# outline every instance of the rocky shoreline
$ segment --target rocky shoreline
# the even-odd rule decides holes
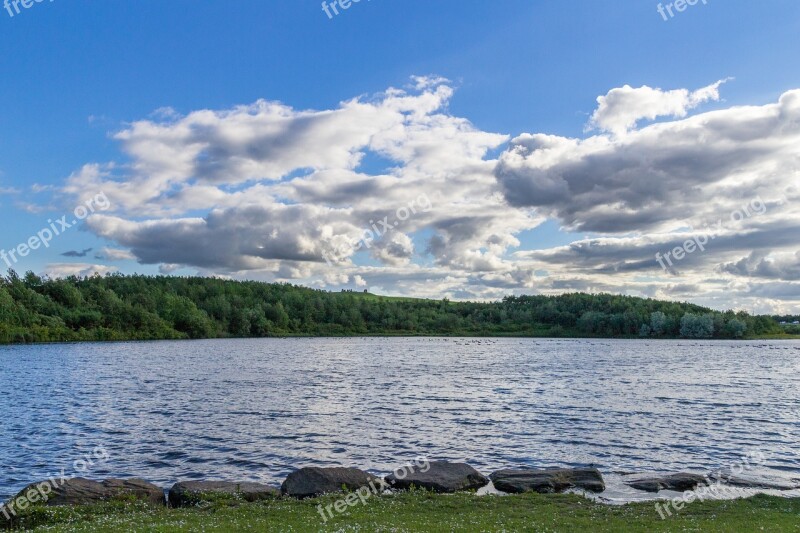
[[[452,493],[482,489],[491,483],[497,491],[512,494],[531,492],[550,494],[576,490],[600,495],[606,488],[602,473],[597,468],[526,468],[497,470],[486,477],[468,464],[439,461],[427,461],[402,468],[382,478],[357,468],[331,467],[305,467],[292,472],[279,488],[252,482],[184,481],[176,483],[168,490],[141,479],[111,479],[96,481],[80,478],[48,480],[30,484],[0,507],[0,526],[13,526],[16,515],[34,506],[69,506],[92,505],[115,500],[142,501],[158,506],[188,507],[222,499],[233,499],[250,502],[283,497],[305,499],[333,493],[352,492],[368,487],[385,492],[401,491],[417,488],[439,493]],[[717,474],[702,475],[689,473],[675,473],[665,475],[627,474],[625,484],[634,489],[652,493],[663,491],[689,491],[722,483],[732,487],[780,490],[797,490],[800,485],[764,483],[733,476],[721,477]]]

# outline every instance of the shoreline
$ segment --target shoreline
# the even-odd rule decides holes
[[[787,498],[800,498],[800,475],[794,477],[764,468],[765,456],[759,452],[744,455],[740,462],[729,467],[703,472],[696,470],[644,470],[636,472],[601,471],[594,466],[576,467],[535,467],[529,466],[507,467],[481,472],[466,463],[434,460],[419,457],[389,473],[341,466],[331,467],[307,466],[293,469],[279,486],[248,480],[230,481],[214,480],[214,476],[205,477],[203,481],[192,479],[174,481],[168,486],[151,482],[142,477],[112,478],[92,481],[86,469],[67,474],[65,469],[47,479],[31,481],[6,498],[0,498],[0,519],[25,508],[28,504],[73,505],[97,503],[129,493],[144,494],[152,501],[159,501],[157,494],[163,495],[161,504],[180,508],[186,492],[194,502],[198,494],[213,497],[252,493],[270,497],[279,496],[303,499],[356,490],[377,481],[382,487],[376,494],[396,493],[414,489],[449,494],[468,492],[480,497],[513,495],[533,492],[545,494],[552,493],[577,494],[604,505],[621,505],[667,501],[693,494],[701,495],[701,500],[718,501],[764,495]],[[107,451],[101,448],[93,457],[98,461],[108,459]]]
[[[636,504],[654,504],[685,496],[686,492],[702,492],[715,483],[709,479],[709,485],[699,485],[689,491],[679,491],[665,488],[655,492],[648,492],[634,489],[625,484],[625,475],[613,472],[603,474],[605,490],[596,493],[575,487],[557,491],[552,494],[577,495],[600,505],[614,507]],[[791,482],[786,479],[750,477],[753,486],[722,483],[724,496],[719,498],[719,493],[713,493],[704,499],[708,501],[727,501],[764,496],[786,499],[800,499],[800,476],[794,487],[774,488],[781,482]],[[18,487],[13,491],[0,497],[0,524],[3,518],[2,509],[28,489],[40,483],[47,483],[54,487],[62,485],[64,481],[70,481],[85,478],[81,477],[62,478],[60,482],[58,475],[45,480],[35,481]],[[498,490],[491,481],[480,489],[469,491],[456,491],[456,493],[471,494],[477,498],[517,496],[518,494]],[[155,481],[155,485],[164,496],[164,503],[169,506],[169,493],[175,486],[188,481],[172,481],[160,483]],[[254,484],[279,491],[279,486],[249,480],[231,483],[237,485]],[[637,476],[654,477],[671,475],[664,472],[643,471]],[[216,477],[211,476],[204,478],[210,483],[230,483]],[[404,491],[393,490],[391,494],[396,495]],[[314,498],[321,498],[332,494],[321,494]],[[370,471],[380,477],[384,475]],[[693,470],[681,470],[681,472],[690,472]],[[127,479],[143,479],[136,477]]]
[[[643,338],[634,336],[628,337],[600,337],[562,336],[558,337],[543,335],[544,336],[512,334],[481,335],[459,334],[448,335],[442,334],[377,334],[339,335],[302,335],[304,334],[259,337],[213,337],[193,339],[188,338],[178,339],[165,338],[161,339],[132,339],[57,341],[18,343],[8,343],[0,342],[0,347],[23,346],[30,346],[100,344],[140,343],[173,342],[191,342],[278,339],[282,340],[297,339],[363,339],[386,338],[401,338],[416,339],[420,338],[441,339],[484,339],[488,340],[503,339],[512,339],[573,340],[596,341],[610,340],[617,341],[653,341],[657,342],[676,341],[687,341],[705,343],[729,342],[742,343],[761,341],[787,341],[800,340],[800,335],[773,336],[769,335],[749,338],[727,339],[704,339],[673,337]]]

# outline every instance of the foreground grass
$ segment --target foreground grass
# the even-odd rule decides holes
[[[82,508],[37,508],[24,518],[26,530],[44,532],[227,532],[250,531],[303,532],[326,531],[401,532],[482,532],[517,531],[553,532],[688,532],[800,532],[800,500],[763,496],[742,500],[692,503],[663,521],[650,502],[616,506],[599,504],[575,495],[545,495],[531,494],[511,496],[437,495],[421,492],[370,498],[364,506],[359,503],[324,524],[316,506],[332,504],[337,498],[331,496],[307,501],[279,499],[259,503],[217,502],[190,509],[153,508],[143,504],[120,502]]]

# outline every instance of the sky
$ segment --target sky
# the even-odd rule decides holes
[[[800,211],[797,207],[800,154],[800,4],[793,0],[761,2],[699,0],[693,5],[645,0],[505,0],[501,3],[460,0],[365,0],[349,3],[309,1],[109,0],[10,2],[0,12],[0,201],[0,268],[58,277],[110,272],[209,276],[291,283],[329,290],[368,290],[379,294],[491,301],[507,295],[606,292],[698,303],[715,308],[765,313],[800,313]]]

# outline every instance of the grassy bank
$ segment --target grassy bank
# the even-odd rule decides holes
[[[512,531],[568,532],[581,531],[604,532],[667,532],[688,531],[723,532],[800,531],[800,500],[763,496],[741,500],[692,503],[668,519],[660,518],[652,502],[615,506],[599,504],[575,495],[544,495],[532,494],[498,497],[478,497],[470,494],[438,495],[421,492],[371,498],[365,505],[358,504],[324,524],[316,506],[334,503],[338,499],[332,496],[304,501],[281,499],[252,504],[244,503],[217,502],[202,508],[180,509],[154,508],[132,503],[116,503],[80,508],[37,508],[25,516],[26,530],[57,532],[182,532],[291,531],[302,532],[325,531],[443,532]]]

